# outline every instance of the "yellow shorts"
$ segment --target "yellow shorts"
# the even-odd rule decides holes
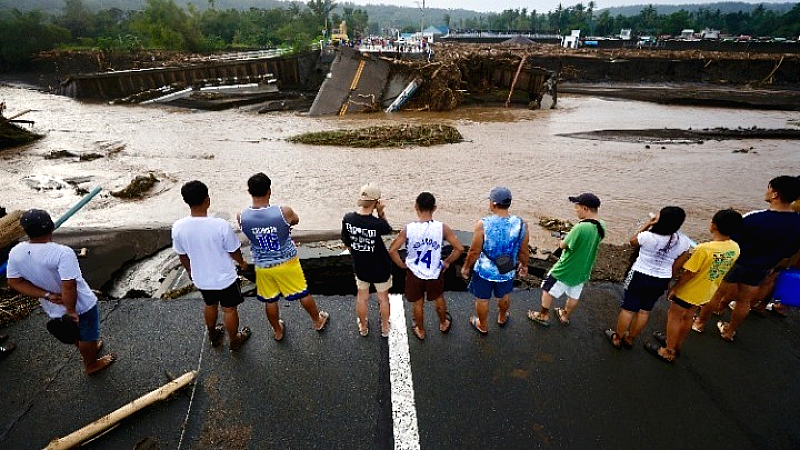
[[[277,302],[282,295],[289,301],[301,299],[309,294],[307,283],[298,258],[293,258],[287,262],[267,268],[263,268],[256,266],[255,271],[256,275],[257,297],[259,301],[270,303]]]

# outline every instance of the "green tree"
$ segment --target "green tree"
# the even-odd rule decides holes
[[[23,13],[15,9],[9,12],[0,12],[0,66],[7,67],[16,67],[24,64],[36,53],[54,48],[59,44],[68,42],[71,37],[69,30],[57,25],[47,22],[44,13],[37,11]],[[20,36],[26,36],[22,40]]]
[[[191,23],[189,15],[172,0],[147,0],[147,7],[131,22],[130,29],[151,47],[179,50],[200,51],[204,50],[204,38],[199,29]]]

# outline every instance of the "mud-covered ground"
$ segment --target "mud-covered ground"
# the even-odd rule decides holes
[[[672,129],[668,128],[658,129],[597,130],[593,131],[561,134],[560,136],[594,140],[658,144],[701,144],[707,140],[743,140],[747,139],[778,140],[800,140],[800,129],[765,129],[754,127],[736,129],[724,128],[684,129]],[[750,152],[748,148],[744,153]]]

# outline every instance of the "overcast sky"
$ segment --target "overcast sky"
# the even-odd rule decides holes
[[[529,12],[534,9],[538,12],[545,12],[555,9],[560,2],[563,7],[573,6],[582,0],[568,0],[559,2],[558,0],[531,0],[527,1],[521,0],[425,0],[425,6],[432,8],[455,9],[459,8],[480,11],[500,11],[508,9],[527,8]],[[642,1],[632,0],[595,0],[596,9],[600,9],[617,6],[623,6],[647,4],[696,4],[719,3],[719,1],[709,0],[699,0],[695,1],[679,0]],[[389,4],[399,6],[416,6],[417,2],[410,0],[393,0],[389,1],[371,0],[343,0],[339,2],[348,1],[358,4]],[[753,1],[741,0],[747,3],[786,3],[786,0],[770,1]],[[587,5],[589,0],[584,0],[582,4]]]

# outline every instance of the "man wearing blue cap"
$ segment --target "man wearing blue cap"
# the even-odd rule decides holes
[[[529,249],[528,245],[529,234],[524,221],[520,217],[509,214],[512,198],[510,190],[505,187],[496,187],[490,191],[488,207],[492,215],[483,218],[476,224],[471,245],[462,269],[462,276],[467,279],[473,270],[468,289],[476,297],[475,316],[470,317],[470,324],[483,335],[488,334],[488,303],[493,294],[498,300],[499,311],[497,321],[498,326],[503,327],[509,319],[510,294],[513,289],[513,282],[517,270],[522,277],[528,275]]]
[[[570,316],[577,307],[584,283],[589,280],[592,268],[595,261],[599,244],[605,235],[605,224],[598,219],[598,209],[600,205],[600,199],[592,193],[583,193],[576,197],[568,197],[574,206],[577,215],[580,221],[559,244],[559,248],[563,250],[562,254],[542,284],[541,311],[528,310],[528,318],[544,326],[550,326],[549,308],[554,299],[566,294],[567,299],[564,310],[556,307],[555,311],[559,320],[563,324],[569,324]]]
[[[52,242],[54,224],[49,214],[42,210],[32,209],[25,212],[19,220],[23,229],[30,238],[30,242],[21,242],[12,249],[9,255],[7,275],[9,287],[20,293],[39,299],[43,310],[53,319],[71,320],[77,324],[78,334],[77,347],[83,358],[86,373],[91,375],[106,368],[116,360],[115,353],[97,357],[103,342],[99,339],[99,314],[96,296],[83,278],[75,252],[66,246]]]

